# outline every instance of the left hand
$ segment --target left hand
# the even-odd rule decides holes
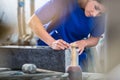
[[[87,45],[86,41],[84,40],[79,40],[81,41],[77,41],[70,44],[70,45],[75,44],[78,49],[79,55],[84,51],[84,49]]]

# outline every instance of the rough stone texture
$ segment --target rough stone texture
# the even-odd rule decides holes
[[[50,49],[52,48],[46,47],[27,47],[21,46],[23,47],[18,47],[14,46],[16,47],[0,47],[0,67],[8,67],[14,69],[21,69],[22,65],[26,63],[32,63],[34,64],[39,68],[51,70],[63,72],[65,72],[67,65],[71,64],[70,63],[70,56],[69,52],[70,54],[69,50],[67,50],[63,51],[65,50],[58,51]]]

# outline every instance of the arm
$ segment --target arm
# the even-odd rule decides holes
[[[83,52],[85,47],[91,47],[96,46],[101,36],[104,32],[106,21],[105,22],[106,18],[105,20],[105,15],[101,15],[100,17],[95,19],[94,26],[95,26],[90,33],[90,37],[88,39],[84,40],[82,40],[74,42],[74,44],[75,42],[77,46],[81,55],[82,51]]]
[[[91,35],[91,37],[85,40],[81,40],[71,43],[72,44],[76,44],[76,48],[77,46],[80,53],[81,54],[84,50],[86,47],[91,47],[96,46],[100,38],[98,37],[92,37]]]
[[[47,32],[43,26],[42,22],[38,19],[38,17],[34,14],[30,19],[28,22],[28,24],[36,35],[46,43],[49,45],[51,45],[51,43],[55,41]]]
[[[58,50],[68,48],[69,45],[64,41],[62,40],[56,40],[50,36],[43,26],[43,25],[39,18],[34,14],[30,19],[28,22],[28,24],[36,35],[47,44],[52,48],[56,50]]]
[[[92,37],[91,35],[91,37],[83,41],[87,42],[86,43],[86,46],[84,47],[92,47],[97,45],[100,38],[101,37]]]

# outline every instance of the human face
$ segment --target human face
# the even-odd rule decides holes
[[[89,1],[88,2],[85,7],[85,15],[88,17],[94,17],[98,16],[102,13],[103,13],[105,9],[103,5],[98,2],[94,0],[92,1],[93,0]]]

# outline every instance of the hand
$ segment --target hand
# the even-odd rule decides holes
[[[83,49],[87,46],[87,42],[86,44],[85,40],[79,40],[81,41],[77,41],[70,44],[71,45],[75,44],[78,49],[79,55],[85,50]]]
[[[57,50],[62,50],[66,49],[70,47],[70,45],[61,39],[57,40],[56,40],[53,42],[52,43],[50,46],[52,49]]]

